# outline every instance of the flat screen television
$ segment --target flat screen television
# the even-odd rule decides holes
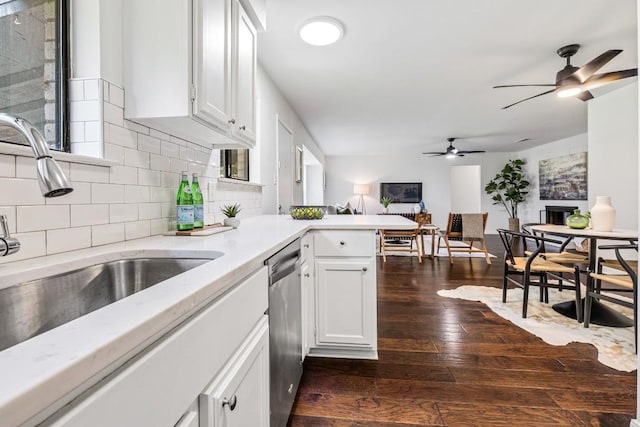
[[[380,183],[380,197],[389,197],[392,203],[419,203],[422,199],[422,183]]]

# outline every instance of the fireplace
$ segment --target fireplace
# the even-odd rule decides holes
[[[579,208],[576,206],[545,206],[545,221],[547,224],[551,224],[564,225],[568,216],[572,214],[574,210]]]

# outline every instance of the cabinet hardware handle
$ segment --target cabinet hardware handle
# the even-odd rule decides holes
[[[244,124],[243,126],[239,126],[239,127],[238,129],[242,131],[245,131],[246,130],[246,126]]]
[[[304,276],[306,277],[310,277],[310,274],[309,273],[305,273]]]
[[[303,245],[305,248],[309,248],[309,244],[305,244]]]
[[[366,267],[362,267],[362,271],[365,272],[369,269]]]
[[[225,405],[228,405],[230,410],[233,411],[235,408],[237,403],[237,399],[236,395],[232,395],[231,399],[224,398],[222,403],[223,409]]]
[[[346,245],[345,244],[345,241],[342,241],[342,240],[338,243],[342,246]]]
[[[228,123],[231,124],[235,124],[236,122],[236,120],[232,118],[228,120]]]

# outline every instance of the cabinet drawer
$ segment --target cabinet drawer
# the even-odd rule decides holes
[[[365,257],[374,256],[375,242],[373,230],[364,230],[360,231],[348,230],[324,230],[315,233],[314,238],[314,246],[315,256],[348,257]]]
[[[117,373],[108,378],[93,391],[49,425],[70,427],[148,426],[160,426],[171,425],[183,415],[184,410],[218,373],[263,316],[268,305],[267,268],[263,267],[166,337],[127,364]]]
[[[313,233],[307,233],[301,237],[301,264],[313,258],[314,253],[313,250]]]

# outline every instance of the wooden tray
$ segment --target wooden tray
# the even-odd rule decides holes
[[[207,225],[202,228],[184,231],[179,231],[173,230],[162,234],[164,235],[171,236],[206,236],[219,233],[233,229],[229,226],[224,226],[220,223],[216,223],[214,224]]]

